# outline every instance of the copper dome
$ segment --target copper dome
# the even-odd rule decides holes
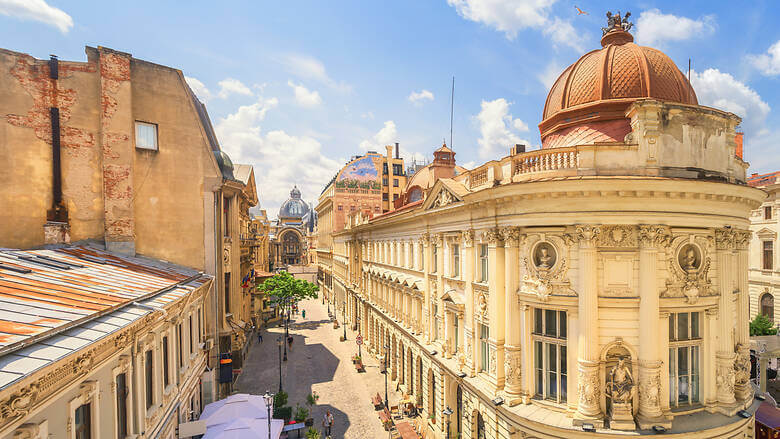
[[[633,43],[633,36],[617,24],[612,29],[606,29],[601,42],[603,48],[586,53],[576,62],[565,69],[555,82],[547,97],[543,113],[543,120],[539,126],[544,145],[544,138],[553,133],[586,122],[597,123],[609,120],[625,119],[625,111],[631,103],[640,98],[649,98],[686,104],[697,105],[697,97],[688,80],[667,55],[658,50]]]

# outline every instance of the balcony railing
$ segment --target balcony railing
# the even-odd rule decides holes
[[[470,188],[481,186],[487,182],[488,174],[488,168],[483,169],[475,172],[471,174],[470,181]]]
[[[555,148],[538,150],[520,154],[515,158],[513,158],[512,172],[512,176],[548,171],[554,171],[570,169],[576,169],[579,163],[579,156],[577,147],[567,147],[565,148]]]

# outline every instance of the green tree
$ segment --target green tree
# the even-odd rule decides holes
[[[268,279],[258,286],[258,290],[267,294],[270,298],[272,303],[276,303],[284,308],[291,306],[301,300],[318,297],[317,293],[318,287],[312,283],[302,279],[297,279],[285,271],[283,271]]]
[[[777,328],[774,326],[772,321],[765,315],[759,314],[750,323],[750,335],[753,336],[769,335],[773,335],[777,334]]]

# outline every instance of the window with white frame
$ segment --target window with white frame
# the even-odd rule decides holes
[[[701,344],[702,344],[700,328],[700,312],[686,312],[684,313],[670,313],[669,318],[669,376],[670,406],[676,407],[694,404],[699,402],[699,379],[700,373],[699,368]]]
[[[480,244],[479,247],[480,276],[479,278],[480,283],[486,283],[488,280],[488,244]]]
[[[154,388],[155,390],[154,381],[153,356],[153,351],[150,349],[145,352],[145,377],[146,409],[149,410],[154,406]]]
[[[766,240],[762,242],[762,268],[765,270],[773,270],[773,241]]]
[[[480,371],[485,371],[489,369],[489,347],[488,343],[489,335],[489,326],[484,324],[479,324],[480,330],[479,336],[481,360],[480,365]]]
[[[452,349],[453,354],[458,352],[459,340],[459,320],[458,315],[454,313],[452,316],[453,322],[453,335],[454,333],[453,340],[454,345]]]
[[[459,277],[460,261],[460,250],[458,244],[453,244],[452,247],[453,259],[452,264],[452,277],[457,278]]]
[[[163,387],[167,388],[170,382],[169,357],[169,344],[168,337],[164,336],[162,339],[162,352],[163,374]]]
[[[772,206],[765,206],[764,209],[764,217],[767,221],[768,220],[772,219]]]
[[[137,121],[135,122],[136,144],[136,148],[151,150],[158,150],[157,125],[150,123]]]
[[[116,400],[117,426],[117,437],[121,439],[128,435],[128,406],[127,399],[129,394],[127,382],[127,373],[118,373],[115,378]]]
[[[436,244],[432,244],[432,258],[431,265],[432,263],[432,268],[431,273],[436,273],[438,269],[438,256],[437,258],[438,252],[438,248]]]
[[[418,269],[423,271],[424,267],[424,246],[421,242],[418,247]]]
[[[75,410],[74,423],[75,439],[91,439],[92,435],[91,403],[87,403],[80,406]]]
[[[565,311],[548,309],[534,308],[534,315],[532,337],[534,345],[534,371],[535,393],[537,397],[559,403],[565,403],[567,399],[567,316]]]

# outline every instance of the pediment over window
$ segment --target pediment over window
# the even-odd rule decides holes
[[[777,232],[773,230],[767,228],[763,228],[757,232],[756,231],[756,235],[760,238],[765,239],[776,239],[777,237]]]
[[[463,197],[470,191],[461,183],[450,179],[439,179],[431,189],[423,205],[423,209],[427,210],[431,209],[435,209],[463,201]]]

